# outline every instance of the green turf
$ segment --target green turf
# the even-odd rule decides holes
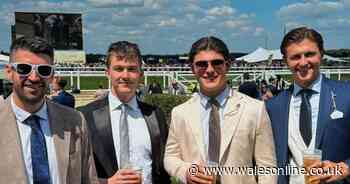
[[[81,83],[80,89],[83,90],[91,90],[98,89],[98,85],[102,85],[104,89],[108,88],[108,79],[105,77],[82,77],[84,76],[80,77],[80,85]],[[151,84],[152,82],[156,82],[160,84],[163,89],[163,77],[161,76],[152,76],[147,79],[148,84]],[[342,74],[341,76],[341,80],[350,80],[350,74]],[[288,81],[291,82],[293,76],[289,75],[282,75],[283,79]],[[70,89],[72,85],[71,86],[71,81],[70,77],[65,77],[68,83],[66,87],[66,89]],[[195,80],[195,76],[186,76],[182,78],[191,81]],[[338,74],[333,74],[332,73],[331,78],[332,79],[338,80]],[[239,81],[236,81],[231,84],[236,87],[239,83]],[[76,84],[77,79],[78,78],[74,77],[74,84]],[[166,76],[165,84],[168,84],[168,79]],[[229,80],[233,79],[235,77],[229,77]],[[141,80],[144,81],[144,78]]]

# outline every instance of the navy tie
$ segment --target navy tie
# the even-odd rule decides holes
[[[302,137],[307,147],[310,143],[312,138],[312,119],[311,115],[312,115],[311,109],[311,105],[309,100],[313,92],[311,89],[302,89],[299,93],[301,96],[302,101],[300,106],[299,129]]]
[[[51,183],[50,179],[50,175],[48,159],[45,138],[40,126],[39,121],[40,118],[36,115],[31,115],[26,121],[31,127],[32,129],[30,138],[31,140],[31,155],[32,159],[33,179],[33,184],[49,184]]]

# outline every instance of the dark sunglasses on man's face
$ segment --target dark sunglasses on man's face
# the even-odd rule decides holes
[[[34,70],[35,70],[39,76],[43,78],[47,78],[51,76],[53,72],[53,67],[52,65],[42,64],[37,65],[22,63],[12,63],[11,65],[14,70],[21,76],[25,76],[25,77],[29,76],[32,72]]]
[[[211,63],[211,66],[215,69],[219,69],[219,67],[221,67],[225,62],[225,60],[219,59],[215,59],[210,61],[202,60],[198,61],[193,64],[199,69],[202,70],[208,69],[206,68],[210,65],[208,64]]]

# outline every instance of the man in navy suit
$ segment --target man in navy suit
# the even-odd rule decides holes
[[[331,80],[320,74],[320,66],[324,52],[323,41],[322,36],[316,31],[312,29],[304,27],[300,27],[292,30],[284,37],[280,49],[287,64],[292,73],[294,83],[291,88],[282,92],[277,96],[266,103],[269,115],[271,119],[276,148],[278,166],[284,168],[288,166],[303,168],[303,152],[307,149],[320,149],[322,152],[322,161],[314,163],[313,167],[321,168],[325,171],[331,167],[336,174],[324,174],[312,176],[310,179],[317,183],[321,182],[326,183],[342,183],[349,184],[350,149],[348,147],[350,143],[350,85],[343,81],[337,81]],[[287,175],[279,175],[279,184],[300,184],[304,183],[304,175]]]
[[[74,96],[64,90],[65,85],[66,87],[67,81],[63,79],[60,77],[55,77],[52,83],[52,88],[54,92],[54,93],[51,97],[52,101],[53,101],[62,105],[68,106],[69,107],[74,108],[75,104],[75,100]]]

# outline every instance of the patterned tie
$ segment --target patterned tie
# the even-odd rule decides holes
[[[209,101],[211,108],[209,123],[209,140],[208,153],[208,157],[209,161],[213,161],[219,164],[220,149],[221,139],[221,132],[220,123],[219,108],[220,106],[218,102],[215,98],[210,98]],[[216,177],[216,184],[220,184],[220,177],[218,174]]]
[[[119,126],[120,144],[120,163],[121,167],[119,168],[126,168],[130,161],[129,142],[129,131],[127,118],[128,112],[128,106],[127,104],[123,104],[119,106],[121,107],[121,113]]]
[[[302,137],[306,145],[309,146],[310,143],[312,138],[312,126],[311,107],[310,102],[309,100],[313,92],[311,89],[302,89],[299,93],[301,96],[302,101],[301,103],[300,110],[299,129]]]
[[[31,128],[31,137],[30,135],[31,143],[31,155],[32,159],[33,179],[33,184],[50,184],[51,182],[50,177],[50,173],[46,145],[45,138],[40,126],[39,120],[40,118],[36,115],[30,115],[25,121]]]

